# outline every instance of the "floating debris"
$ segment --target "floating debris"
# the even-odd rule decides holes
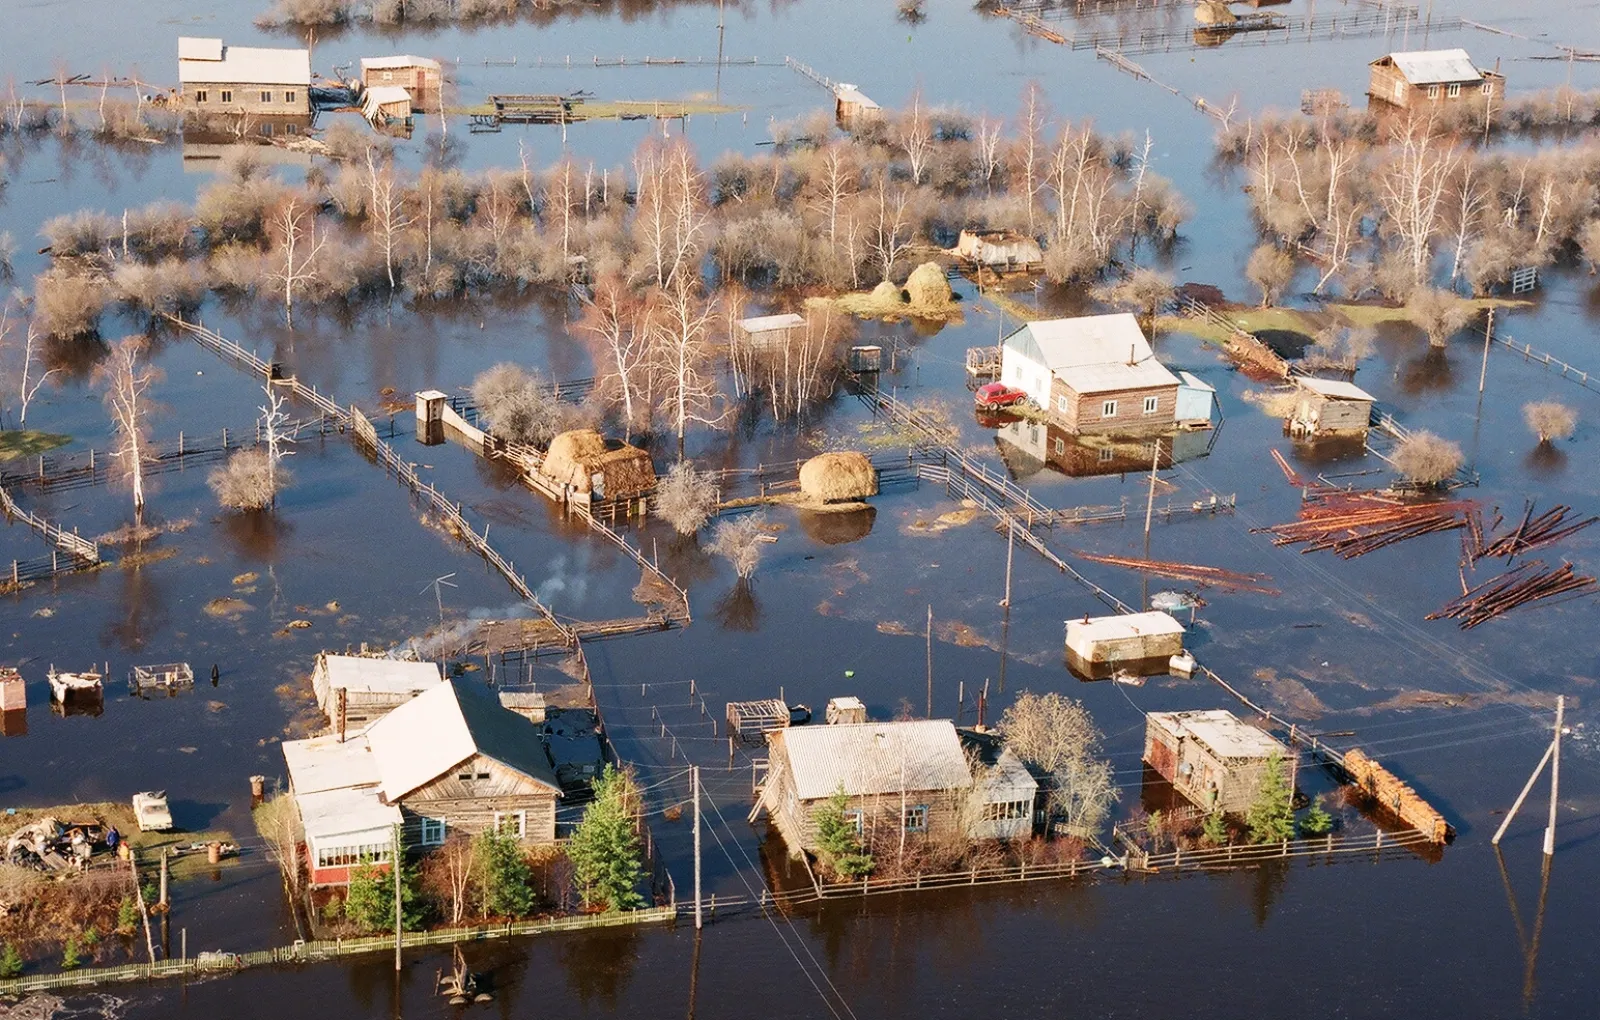
[[[1600,590],[1594,577],[1577,574],[1569,562],[1558,568],[1548,570],[1542,560],[1533,560],[1487,581],[1465,592],[1438,611],[1428,615],[1427,619],[1459,619],[1461,629],[1470,629],[1523,605],[1558,596],[1582,597]]]

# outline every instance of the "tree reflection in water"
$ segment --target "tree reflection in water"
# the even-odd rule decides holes
[[[614,1010],[622,993],[630,981],[638,961],[640,949],[638,932],[617,930],[572,937],[566,941],[561,952],[561,961],[564,966],[568,987],[585,1006],[594,1001],[609,1011]]]

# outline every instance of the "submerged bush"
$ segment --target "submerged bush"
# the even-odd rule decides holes
[[[251,449],[236,452],[222,465],[212,470],[208,477],[208,484],[224,507],[242,511],[252,511],[266,509],[274,503],[276,496],[289,481],[288,472],[280,465],[275,469],[266,450]]]
[[[1529,428],[1534,431],[1540,443],[1547,443],[1557,439],[1567,439],[1574,433],[1577,422],[1577,413],[1571,408],[1556,401],[1540,401],[1524,404],[1523,411],[1525,420]]]
[[[679,534],[689,535],[698,531],[716,512],[718,500],[717,490],[709,475],[698,471],[690,462],[682,461],[673,466],[658,483],[656,495],[656,513],[672,525]]]
[[[1400,443],[1393,458],[1396,468],[1408,479],[1420,485],[1435,486],[1451,478],[1465,462],[1459,445],[1427,431],[1417,431]]]

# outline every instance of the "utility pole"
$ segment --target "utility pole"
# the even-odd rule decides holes
[[[999,606],[1009,608],[1011,601],[1011,585],[1013,556],[1015,532],[1015,520],[1014,516],[1007,514],[1008,536],[1005,581],[1005,595]]]
[[[701,806],[700,772],[698,766],[691,766],[694,802],[693,815],[694,826],[693,833],[694,861],[694,920],[696,932],[700,931],[703,925],[702,908]]]
[[[1159,436],[1155,441],[1147,500],[1147,511],[1144,529],[1146,558],[1149,554],[1149,542],[1153,513],[1153,503],[1158,470],[1161,441]]]
[[[394,882],[394,901],[395,953],[394,968],[397,974],[402,970],[402,934],[403,930],[402,915],[401,856],[401,828],[398,824],[393,827],[391,868]]]
[[[1478,391],[1480,395],[1484,393],[1486,380],[1487,364],[1492,343],[1492,338],[1494,315],[1494,307],[1490,306],[1488,313],[1487,322],[1485,330],[1485,339]]]
[[[1548,763],[1553,763],[1549,815],[1544,842],[1544,852],[1547,857],[1553,856],[1559,776],[1559,750],[1564,718],[1564,696],[1558,696],[1555,728],[1552,740],[1541,759],[1491,840],[1492,845],[1498,846],[1504,834]]]
[[[926,639],[927,686],[925,718],[931,719],[932,707],[933,676],[932,655],[932,629],[933,615],[930,603],[927,610]]]

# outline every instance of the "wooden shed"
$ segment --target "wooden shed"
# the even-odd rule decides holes
[[[539,466],[538,474],[561,489],[564,499],[585,503],[636,498],[652,490],[657,482],[650,455],[645,451],[618,441],[609,441],[598,432],[590,429],[579,429],[562,433],[555,437]]]
[[[381,85],[365,89],[362,100],[362,111],[367,120],[375,125],[381,125],[392,122],[401,122],[409,120],[412,114],[412,102],[407,90],[399,86],[385,86]]]
[[[1295,377],[1296,390],[1294,407],[1284,426],[1289,434],[1298,438],[1313,438],[1323,436],[1365,436],[1369,426],[1374,402],[1373,396],[1350,382],[1309,377]]]
[[[9,712],[25,709],[26,703],[25,684],[19,671],[11,667],[0,667],[0,712]]]
[[[241,47],[227,45],[219,38],[180,37],[178,41],[178,74],[184,110],[199,115],[307,115],[312,111],[309,93],[311,78],[309,50],[303,49]]]
[[[1091,679],[1105,679],[1121,668],[1139,669],[1143,667],[1159,668],[1164,673],[1167,660],[1183,651],[1184,626],[1165,612],[1149,611],[1092,618],[1086,615],[1080,620],[1067,620],[1065,641],[1069,666],[1081,675]]]
[[[370,90],[377,87],[390,86],[405,89],[413,109],[423,112],[432,112],[440,106],[443,81],[441,63],[434,59],[412,55],[394,55],[381,57],[362,58],[360,62],[361,83],[364,88]]]
[[[1203,811],[1246,812],[1257,797],[1268,759],[1275,754],[1282,758],[1285,778],[1292,791],[1295,780],[1298,757],[1293,750],[1265,731],[1243,722],[1226,710],[1148,713],[1143,760],[1179,792]]]
[[[956,248],[957,255],[968,262],[981,267],[1006,271],[1026,270],[1042,265],[1043,257],[1042,250],[1037,240],[1014,231],[970,229],[960,231]]]
[[[330,726],[339,729],[342,723],[347,732],[359,731],[413,698],[441,684],[442,679],[438,666],[433,663],[393,659],[381,656],[340,655],[323,652],[318,655],[312,675],[312,683],[319,708],[327,718]]]
[[[1464,48],[1442,50],[1397,52],[1388,54],[1370,63],[1369,97],[1403,109],[1427,109],[1433,106],[1483,100],[1503,96],[1505,77],[1497,71],[1485,71],[1476,67]]]
[[[758,352],[781,351],[789,347],[793,338],[806,329],[806,320],[795,312],[745,318],[737,321],[738,338],[748,344],[749,348]]]
[[[879,104],[863,93],[856,85],[848,83],[839,83],[834,90],[836,101],[836,120],[841,127],[849,131],[853,126],[869,121],[881,120],[884,114]]]
[[[850,724],[867,722],[867,713],[866,706],[858,696],[840,696],[829,699],[825,712],[825,719],[827,724]]]

